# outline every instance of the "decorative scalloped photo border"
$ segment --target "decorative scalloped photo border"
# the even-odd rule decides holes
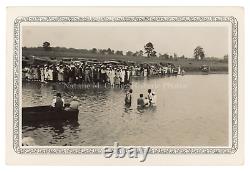
[[[99,22],[120,23],[142,22],[141,23],[149,22],[184,23],[203,23],[207,22],[220,23],[230,23],[232,28],[232,66],[231,65],[232,73],[232,111],[232,132],[231,139],[232,143],[230,143],[231,147],[192,147],[174,148],[176,147],[151,147],[149,153],[152,154],[234,154],[238,148],[238,22],[236,18],[232,16],[83,16],[85,17],[77,16],[20,16],[15,19],[14,23],[13,39],[14,37],[13,58],[13,84],[14,88],[13,93],[13,148],[16,153],[21,154],[102,154],[102,147],[89,146],[91,147],[77,146],[72,147],[65,146],[52,148],[53,146],[44,148],[37,146],[24,147],[20,145],[20,137],[22,133],[20,130],[21,123],[20,118],[21,101],[20,92],[22,90],[20,81],[21,77],[20,69],[22,61],[20,35],[21,28],[21,23],[37,23],[41,22],[46,23],[60,22],[69,23]]]

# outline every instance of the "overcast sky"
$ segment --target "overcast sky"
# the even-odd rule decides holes
[[[196,46],[201,45],[205,52],[206,56],[222,57],[226,54],[228,54],[228,28],[220,26],[221,27],[179,27],[159,26],[155,27],[129,26],[100,27],[86,26],[24,26],[23,29],[22,46],[33,47],[42,46],[43,42],[47,41],[50,42],[52,47],[62,47],[84,49],[90,49],[94,48],[101,49],[105,49],[110,48],[116,50],[122,50],[125,52],[129,50],[134,52],[139,50],[143,50],[144,46],[147,42],[152,42],[157,53],[171,53],[169,54],[177,53],[179,56],[184,55],[189,57],[193,57],[193,52]]]

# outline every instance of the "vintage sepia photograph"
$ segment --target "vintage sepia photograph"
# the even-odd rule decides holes
[[[198,7],[194,8],[182,7],[175,8],[169,7],[92,7],[65,7],[37,8],[23,7],[8,9],[7,84],[7,105],[7,154],[8,162],[15,164],[28,164],[32,162],[39,164],[113,164],[117,162],[124,164],[136,164],[140,163],[153,164],[194,164],[198,161],[202,164],[238,164],[243,162],[243,91],[242,86],[243,78],[243,10],[238,7],[216,7],[206,8]],[[73,158],[69,163],[68,157]]]
[[[185,24],[180,26],[99,26],[22,26],[22,144],[26,146],[32,145],[47,146],[96,146],[113,145],[115,141],[122,145],[175,146],[229,146],[229,90],[228,86],[229,78],[228,72],[229,30],[228,26],[195,26]]]

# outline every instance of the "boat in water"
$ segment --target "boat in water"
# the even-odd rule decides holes
[[[59,110],[54,108],[50,106],[37,106],[33,107],[23,107],[22,110],[22,122],[24,123],[40,121],[58,121],[62,120],[63,121],[68,120],[73,121],[77,121],[78,119],[79,110],[70,110],[72,109],[64,110]]]

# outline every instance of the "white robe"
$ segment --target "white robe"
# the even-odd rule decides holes
[[[53,71],[54,70],[50,69],[48,71],[48,80],[52,81],[53,79]]]
[[[41,76],[40,80],[41,78],[41,82],[44,82],[45,78],[44,69],[42,67],[40,70]]]
[[[124,82],[125,80],[125,71],[123,69],[120,74],[121,74],[121,82]]]
[[[110,75],[110,84],[113,85],[114,85],[114,83],[115,71],[113,70],[111,70]]]

